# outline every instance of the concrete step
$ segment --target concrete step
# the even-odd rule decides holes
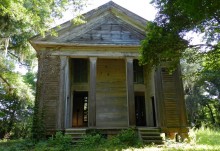
[[[156,128],[138,128],[139,135],[140,137],[143,142],[143,143],[148,144],[163,144],[163,138],[161,136],[160,129]]]
[[[86,132],[86,129],[66,129],[65,132],[79,132],[77,133],[82,132]]]
[[[160,133],[160,129],[148,129],[144,128],[146,129],[141,128],[141,129],[138,128],[139,131],[144,132],[156,132]]]
[[[163,144],[165,143],[161,140],[143,140],[143,143],[146,144],[157,144],[158,145]]]
[[[157,132],[138,132],[143,136],[160,136],[161,133]]]
[[[77,136],[85,135],[87,133],[65,133],[66,135]]]
[[[145,140],[162,140],[164,139],[160,136],[142,136],[142,139]]]
[[[70,135],[73,139],[72,142],[75,144],[79,143],[83,141],[82,138],[83,140],[84,135],[86,135],[86,129],[80,128],[69,128],[71,129],[66,129],[65,132],[66,135]]]

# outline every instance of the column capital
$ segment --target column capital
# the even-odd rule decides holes
[[[134,58],[132,57],[126,57],[126,61],[129,62],[133,62]]]
[[[89,57],[89,60],[93,62],[97,60],[97,57]]]
[[[63,60],[67,59],[67,56],[60,56],[60,59]]]

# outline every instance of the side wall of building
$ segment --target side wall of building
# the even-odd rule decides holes
[[[39,112],[42,117],[43,117],[43,121],[47,130],[47,132],[51,132],[55,130],[56,129],[57,113],[57,102],[59,99],[59,93],[60,73],[60,57],[56,56],[50,56],[48,51],[41,51],[37,53],[38,57],[38,71],[37,92],[37,100],[36,100],[39,105]]]
[[[159,125],[162,129],[162,131],[166,133],[168,137],[174,137],[174,135],[178,133],[180,135],[188,133],[187,124],[186,109],[185,104],[181,75],[180,66],[178,66],[176,70],[171,73],[167,67],[159,67],[156,72],[155,78],[156,86],[155,92],[156,92],[159,117]]]

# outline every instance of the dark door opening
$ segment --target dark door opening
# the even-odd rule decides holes
[[[144,94],[140,95],[137,95],[136,93],[135,98],[135,108],[136,122],[136,126],[146,126],[146,119],[145,104],[145,99]]]
[[[156,115],[155,102],[154,97],[151,97],[152,105],[153,119],[153,126],[156,127]]]
[[[76,92],[75,90],[73,100],[73,119],[72,126],[75,127],[87,127],[88,125],[88,92]]]

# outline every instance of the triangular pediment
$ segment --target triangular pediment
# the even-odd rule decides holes
[[[58,36],[56,37],[49,35],[49,34],[42,38],[42,37],[38,36],[32,39],[31,42],[33,44],[41,43],[65,44],[78,44],[76,45],[85,44],[98,44],[103,45],[101,44],[118,45],[139,45],[141,40],[143,40],[145,36],[145,25],[147,21],[131,12],[118,5],[113,2],[109,2],[85,14],[84,15],[86,23],[76,26],[70,21],[63,24],[58,27],[53,28],[57,31]]]
[[[73,37],[70,36],[64,41],[61,42],[68,43],[73,43],[92,44],[129,44],[134,45],[132,44],[138,45],[140,42],[144,37],[144,35],[139,31],[130,25],[121,20],[117,18],[112,15],[109,15],[103,19],[100,23],[89,30],[84,32],[77,36],[74,36],[74,34],[69,34],[73,36]]]

